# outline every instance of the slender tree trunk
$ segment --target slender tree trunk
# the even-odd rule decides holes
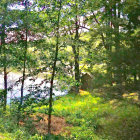
[[[25,46],[24,50],[25,48],[24,53],[24,59],[23,70],[22,77],[21,90],[21,97],[20,106],[22,106],[23,100],[24,86],[26,74],[25,75],[26,71],[26,64],[27,56],[27,52],[28,44],[27,43],[28,31],[26,26],[26,37],[25,42]]]
[[[25,78],[26,74],[25,76],[26,70],[26,62],[27,48],[27,42],[25,46],[24,57],[24,61],[23,70],[22,77],[21,90],[21,95],[20,106],[22,106],[23,100],[24,84],[25,82]]]
[[[115,22],[114,26],[115,32],[115,40],[116,54],[119,55],[120,53],[120,37],[119,33],[120,35],[119,30],[119,24],[117,18],[120,18],[120,6],[119,8],[120,4],[119,2],[117,3],[119,4],[115,3],[114,8],[114,14]],[[121,95],[123,91],[122,82],[122,62],[120,60],[116,60],[118,61],[117,66],[117,75],[116,73],[117,77],[117,83],[119,87],[118,86],[118,91]],[[121,57],[123,56],[118,56],[118,59]],[[118,10],[118,14],[117,16],[117,12]],[[117,6],[118,4],[118,8]]]
[[[109,30],[110,31],[106,32],[106,37],[108,38],[109,42],[109,43],[106,43],[107,45],[106,49],[107,47],[106,51],[107,49],[107,54],[109,57],[112,52],[112,43],[110,43],[111,40],[112,42],[112,1],[110,1],[109,0],[110,4],[109,3],[110,7],[106,7],[106,11],[109,11],[108,16],[109,17],[107,23],[108,28],[109,26]],[[110,61],[108,61],[107,64],[107,76],[109,77],[107,77],[109,80],[108,79],[110,86],[113,86],[113,79],[112,74],[113,76],[112,70],[112,66]]]
[[[6,111],[7,99],[7,69],[5,65],[4,70],[4,92],[5,90],[4,95],[4,111]]]
[[[76,28],[75,40],[75,44],[73,45],[72,46],[73,51],[74,55],[75,67],[75,75],[76,87],[75,92],[78,93],[79,93],[79,88],[80,80],[80,76],[79,61],[79,47],[78,43],[79,37],[79,31],[78,20],[77,11],[78,9],[77,4],[77,0],[76,3],[76,19],[74,20],[76,20],[75,24]]]
[[[18,109],[19,116],[18,117],[18,121],[19,123],[20,116],[20,112],[22,107],[23,101],[24,88],[26,73],[26,68],[27,54],[28,45],[27,41],[28,35],[28,27],[27,23],[28,25],[27,19],[27,17],[26,20],[26,29],[25,34],[24,49],[24,53],[23,68],[22,76],[21,87],[21,96],[20,103]],[[26,0],[25,2],[26,18],[27,16],[28,13],[27,12],[27,1],[29,0]]]
[[[4,105],[3,110],[6,111],[7,99],[7,58],[6,53],[5,40],[5,24],[6,23],[2,24],[2,30],[1,43],[3,49],[4,59]]]
[[[76,93],[79,93],[79,89],[80,77],[79,63],[79,47],[77,51],[76,50],[76,46],[74,45],[72,46],[74,55],[75,65],[75,75],[76,87],[76,91],[75,89]]]
[[[62,3],[61,0],[60,0],[59,13],[58,12],[57,27],[57,33],[56,48],[54,61],[52,74],[50,84],[50,91],[49,104],[48,119],[48,134],[51,134],[51,121],[52,109],[52,105],[53,97],[52,99],[53,91],[54,80],[56,69],[56,63],[58,58],[59,44],[59,39],[60,35],[59,34],[60,22],[61,8],[62,7],[61,4]]]

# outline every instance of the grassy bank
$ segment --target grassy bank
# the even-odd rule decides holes
[[[53,115],[57,116],[64,117],[68,123],[72,125],[72,127],[69,127],[71,133],[67,134],[62,134],[65,136],[70,136],[71,139],[76,139],[80,140],[81,139],[86,140],[84,139],[93,140],[100,140],[104,139],[113,140],[127,140],[125,139],[138,140],[140,137],[140,108],[129,99],[135,99],[138,97],[136,96],[131,96],[136,94],[132,94],[131,92],[130,96],[125,96],[128,94],[124,94],[124,96],[129,98],[126,98],[118,99],[110,97],[110,93],[101,92],[97,92],[92,94],[88,92],[80,91],[80,95],[70,94],[55,101],[54,104],[54,110]],[[40,111],[42,114],[45,110],[45,106],[40,108],[36,108],[36,111]],[[106,97],[103,96],[106,95]]]
[[[65,129],[69,130],[60,134],[63,137],[51,137],[50,139],[60,139],[93,140],[139,140],[140,136],[140,108],[137,103],[131,101],[129,96],[125,94],[125,98],[119,99],[108,96],[111,94],[104,91],[97,91],[92,93],[81,91],[80,95],[70,94],[60,98],[54,101],[53,115],[59,117],[63,117],[68,125]],[[10,132],[5,126],[4,122],[0,122],[0,140],[2,137],[6,139],[6,138],[18,140],[18,138],[23,139],[37,139],[35,140],[44,139],[49,139],[49,137],[44,138],[38,135],[32,136],[28,133],[26,129],[20,128],[12,128],[15,130]],[[35,108],[36,114],[41,113],[46,113],[46,106],[41,107]],[[130,93],[131,98],[135,100],[138,96],[131,96],[136,94]],[[2,124],[4,128],[2,133],[2,131]]]

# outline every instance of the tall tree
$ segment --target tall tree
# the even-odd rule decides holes
[[[52,74],[50,84],[50,89],[49,104],[48,119],[48,132],[50,135],[51,131],[51,121],[52,107],[52,101],[53,89],[54,79],[56,71],[56,64],[58,57],[59,48],[59,44],[60,32],[59,34],[60,26],[60,20],[61,14],[62,2],[63,1],[59,0],[58,5],[59,3],[59,7],[57,8],[59,8],[58,12],[57,21],[57,25],[56,29],[57,27],[56,31],[57,29],[56,36],[56,47],[54,61],[52,69],[53,69],[52,72]]]
[[[4,111],[6,110],[7,100],[7,90],[8,92],[7,86],[8,82],[7,84],[7,57],[6,50],[7,50],[5,38],[6,38],[6,32],[5,34],[6,30],[7,17],[8,15],[7,16],[8,10],[8,2],[7,0],[3,2],[2,3],[3,7],[2,14],[4,16],[0,17],[2,18],[1,33],[1,47],[2,45],[1,51],[3,52],[1,52],[3,55],[3,65],[4,79],[4,109],[3,107]]]
[[[75,19],[75,33],[74,44],[72,46],[73,51],[74,55],[75,67],[75,74],[76,88],[76,92],[79,93],[79,87],[80,81],[80,77],[79,62],[79,46],[78,42],[79,38],[79,32],[78,17],[78,4],[77,0],[75,0],[75,16],[76,14]]]

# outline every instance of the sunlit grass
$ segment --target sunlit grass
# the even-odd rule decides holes
[[[80,94],[69,94],[65,96],[57,98],[56,99],[53,103],[53,115],[63,117],[67,120],[65,121],[71,126],[67,128],[70,132],[70,133],[65,132],[67,133],[61,134],[61,135],[65,137],[70,137],[70,139],[83,140],[104,140],[102,139],[111,140],[119,140],[130,139],[134,140],[139,138],[140,134],[140,109],[137,105],[133,104],[130,103],[127,97],[129,94],[129,96],[134,98],[135,100],[136,93],[130,93],[126,95],[124,93],[124,97],[122,100],[113,98],[109,99],[103,98],[103,94],[107,95],[109,93],[97,91],[96,90],[92,93],[87,91],[80,90]],[[17,130],[11,135],[6,132],[0,136],[3,136],[4,140],[8,137],[12,139],[19,137],[24,138],[26,134],[21,130]],[[47,113],[48,111],[48,106],[40,106],[42,107],[37,107],[33,109],[38,113],[38,112],[43,113]],[[1,125],[0,123],[1,128],[2,128],[6,127]]]
[[[130,99],[136,101],[138,101],[138,93],[134,92],[136,93],[125,93],[123,94],[123,98]]]
[[[12,140],[11,136],[7,133],[2,133],[4,134],[0,133],[0,140]]]
[[[139,130],[140,128],[138,124],[140,124],[140,108],[133,104],[128,104],[130,103],[126,100],[117,100],[117,99],[106,101],[103,99],[99,97],[95,97],[94,94],[88,93],[90,92],[80,90],[80,95],[70,94],[54,102],[53,110],[54,109],[53,115],[60,116],[62,116],[66,118],[67,122],[73,125],[74,126],[68,129],[71,129],[71,133],[72,133],[71,137],[77,139],[86,139],[87,135],[90,139],[94,138],[96,140],[104,138],[111,140],[123,139],[128,138],[137,138],[139,134]],[[132,136],[130,132],[131,127],[132,127],[133,131],[132,129],[131,131],[135,133]]]
[[[90,92],[82,90],[80,90],[80,95],[82,96],[86,95],[90,95]]]

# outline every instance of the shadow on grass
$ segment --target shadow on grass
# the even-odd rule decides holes
[[[62,136],[58,135],[55,135],[49,134],[45,136],[44,135],[43,140],[66,140],[66,138]],[[68,139],[67,138],[67,140],[68,140]]]

